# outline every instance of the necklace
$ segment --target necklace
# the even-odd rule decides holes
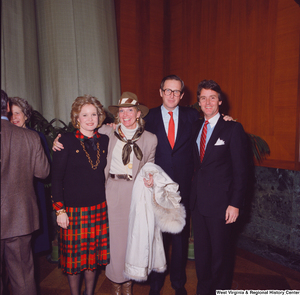
[[[100,154],[99,141],[97,144],[97,158],[95,166],[94,164],[93,164],[89,154],[86,150],[85,147],[84,143],[81,140],[80,143],[86,155],[91,166],[93,170],[96,170],[100,162]]]

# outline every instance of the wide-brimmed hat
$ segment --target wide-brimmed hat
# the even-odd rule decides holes
[[[116,117],[119,110],[119,107],[137,107],[141,112],[141,117],[145,117],[149,111],[148,107],[139,103],[138,100],[137,95],[131,92],[123,92],[120,99],[118,103],[118,105],[113,105],[108,107],[109,111]]]

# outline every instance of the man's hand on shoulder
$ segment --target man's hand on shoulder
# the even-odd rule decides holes
[[[224,121],[236,121],[238,120],[234,120],[231,116],[222,114]]]

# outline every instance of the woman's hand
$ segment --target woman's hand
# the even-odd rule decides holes
[[[67,229],[67,228],[69,225],[69,219],[67,213],[62,213],[58,215],[57,218],[57,224],[61,227],[65,229]]]
[[[58,135],[55,139],[53,143],[52,150],[55,151],[61,151],[61,149],[64,149],[63,143],[62,145],[59,141],[60,136],[61,138],[61,134],[58,134]]]
[[[152,187],[154,183],[153,182],[153,175],[151,174],[149,174],[149,179],[144,178],[143,180],[145,185],[147,188],[151,188]]]

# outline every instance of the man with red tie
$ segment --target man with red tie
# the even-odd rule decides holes
[[[157,135],[158,143],[155,156],[155,163],[164,169],[164,170],[174,181],[178,183],[183,205],[185,206],[187,213],[187,224],[182,232],[178,234],[168,234],[164,233],[164,242],[166,248],[172,242],[172,253],[169,267],[171,284],[174,290],[176,295],[186,295],[187,293],[184,287],[186,280],[185,266],[187,259],[188,240],[189,234],[189,224],[188,203],[193,172],[192,141],[192,126],[199,117],[199,113],[195,109],[188,107],[183,107],[178,105],[184,94],[184,83],[177,75],[169,75],[162,79],[159,91],[162,101],[162,105],[156,108],[151,109],[145,118],[146,124],[145,129]],[[152,272],[150,276],[150,295],[160,294],[160,291],[164,283],[165,273],[160,273]]]
[[[196,121],[193,127],[193,151],[195,166],[190,204],[194,234],[195,263],[198,281],[197,294],[206,295],[214,294],[217,289],[231,289],[229,262],[230,238],[232,224],[237,220],[246,189],[247,179],[247,138],[241,124],[233,121],[224,121],[219,112],[219,108],[222,103],[222,95],[220,86],[214,80],[203,80],[198,86],[197,96],[199,104],[204,114],[204,118]]]

